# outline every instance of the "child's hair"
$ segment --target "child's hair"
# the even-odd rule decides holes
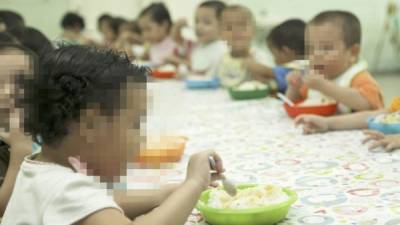
[[[168,26],[168,32],[172,26],[172,20],[169,12],[165,4],[161,3],[153,3],[149,5],[149,6],[142,10],[143,11],[139,14],[139,18],[140,18],[146,15],[150,15],[153,21],[157,23],[157,24],[161,24],[165,22],[167,22]]]
[[[216,13],[217,18],[220,19],[223,11],[226,7],[226,4],[220,1],[216,0],[208,0],[210,1],[206,1],[200,4],[199,7],[212,8]]]
[[[6,28],[7,30],[17,27],[25,26],[25,23],[23,17],[19,14],[13,11],[7,10],[0,10],[0,17],[2,21],[6,26]]]
[[[36,53],[38,55],[44,54],[44,53],[53,49],[53,46],[49,39],[42,33],[38,30],[34,28],[28,27],[17,27],[10,30],[9,31],[12,35],[16,37],[22,45],[30,49]]]
[[[73,28],[77,26],[79,26],[81,30],[85,28],[85,23],[83,17],[77,14],[72,12],[67,12],[62,19],[61,24],[61,25],[64,29]]]
[[[126,22],[122,24],[121,23],[120,30],[122,26],[123,27],[127,30],[128,30],[133,33],[140,34],[141,34],[141,30],[137,22],[135,21],[126,21]]]
[[[299,19],[292,19],[284,22],[273,28],[267,37],[267,42],[278,49],[281,49],[286,46],[288,48],[294,51],[298,55],[304,55],[305,49],[305,43],[304,39],[306,26],[305,22]]]
[[[337,11],[326,11],[319,14],[312,19],[309,24],[314,25],[320,25],[326,23],[332,23],[338,26],[342,31],[343,36],[343,40],[346,46],[346,47],[350,47],[355,44],[361,44],[361,25],[359,19],[353,14],[349,12],[336,10]]]
[[[11,33],[5,32],[0,32],[0,45],[14,44],[18,44],[19,43],[17,38],[10,34]]]
[[[119,17],[117,17],[113,19],[111,23],[111,27],[113,31],[114,34],[116,35],[120,34],[119,33],[120,26],[127,22],[127,20],[124,20],[126,19]]]
[[[101,114],[111,116],[116,110],[122,107],[121,102],[123,95],[121,89],[126,88],[128,83],[136,83],[145,84],[148,71],[147,67],[140,67],[132,64],[128,58],[124,55],[119,54],[110,50],[81,46],[66,46],[49,52],[40,59],[40,71],[34,79],[25,81],[24,91],[25,97],[20,103],[24,109],[25,115],[29,115],[25,118],[25,131],[31,134],[36,143],[50,145],[55,145],[65,137],[69,131],[69,124],[74,121],[78,122],[82,111],[95,105],[99,107]]]
[[[113,19],[113,17],[108,14],[103,14],[98,18],[98,22],[97,20],[98,27],[100,27],[100,24],[104,22],[109,22],[111,25],[111,23]]]

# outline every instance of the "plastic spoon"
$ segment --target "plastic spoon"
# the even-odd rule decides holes
[[[223,177],[222,181],[223,187],[223,189],[232,197],[236,195],[237,191],[235,185],[224,176]],[[209,156],[209,158],[210,168],[215,171],[216,171],[216,164],[214,158],[211,156]]]
[[[277,93],[277,97],[286,103],[290,106],[293,107],[295,104],[288,98],[284,95],[280,93]]]

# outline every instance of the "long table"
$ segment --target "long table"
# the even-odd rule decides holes
[[[280,102],[272,98],[248,101],[232,101],[226,90],[187,90],[181,81],[167,81],[150,84],[153,103],[150,108],[147,124],[150,132],[154,131],[172,133],[188,137],[185,155],[179,164],[167,165],[162,170],[131,170],[128,179],[128,188],[141,188],[156,187],[161,183],[176,182],[184,180],[186,166],[189,155],[201,150],[214,149],[222,156],[227,171],[226,175],[236,183],[270,183],[293,189],[298,193],[298,200],[292,207],[286,220],[279,223],[283,225],[301,224],[310,225],[344,224],[371,225],[378,224],[391,225],[400,224],[400,156],[398,152],[388,153],[381,151],[370,152],[361,143],[363,136],[362,131],[348,131],[304,136],[299,128],[295,128],[292,121],[286,114]],[[188,219],[187,225],[200,224],[207,224],[195,209]]]

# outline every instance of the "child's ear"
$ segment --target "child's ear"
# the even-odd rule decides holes
[[[80,117],[80,130],[80,135],[85,139],[87,143],[94,143],[95,132],[96,120],[95,122],[98,113],[93,109],[89,109],[85,110],[85,115]]]
[[[360,53],[361,48],[360,50],[360,44],[355,44],[351,46],[350,51],[351,55],[351,59],[352,63],[358,62],[357,61]]]
[[[283,52],[287,57],[293,59],[291,58],[295,59],[296,57],[296,52],[288,47],[287,46],[283,46],[282,49]]]

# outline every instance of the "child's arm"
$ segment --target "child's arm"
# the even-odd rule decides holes
[[[11,196],[19,169],[21,164],[24,159],[24,157],[32,153],[32,143],[31,138],[26,136],[22,133],[17,131],[12,131],[9,133],[1,133],[0,136],[2,140],[10,146],[10,162],[2,185],[0,188],[0,215],[3,215],[9,200]]]
[[[378,110],[374,111],[365,111],[352,114],[342,115],[338,116],[326,117],[311,115],[304,115],[300,116],[295,119],[295,125],[303,125],[303,131],[305,134],[309,134],[325,132],[330,131],[341,130],[364,129],[368,129],[367,119],[372,116],[387,112],[387,110]]]
[[[187,26],[187,21],[184,19],[180,19],[176,21],[172,27],[171,31],[171,35],[174,41],[179,44],[182,45],[184,43],[184,39],[181,34],[181,31],[183,27]]]
[[[314,89],[319,91],[327,96],[331,97],[337,101],[354,110],[359,111],[371,110],[371,106],[367,100],[355,89],[346,87],[341,87],[331,81],[324,79],[323,76],[316,74],[309,74],[304,77],[304,81],[310,89]]]
[[[123,225],[157,225],[161,224],[166,225],[183,225],[192,211],[198,200],[202,191],[204,191],[213,179],[221,178],[221,174],[223,171],[222,161],[215,152],[209,151],[196,154],[191,157],[188,167],[186,180],[178,189],[168,196],[162,204],[147,214],[138,217],[133,221],[131,221],[115,209],[105,209],[94,213],[77,223],[75,225],[106,225],[110,224]],[[211,176],[210,174],[209,157],[211,155],[216,159],[217,167],[217,173]]]
[[[369,146],[369,150],[373,150],[379,147],[383,147],[385,151],[390,152],[395,150],[400,149],[400,134],[386,135],[380,132],[376,131],[365,131],[366,138],[363,140],[363,144],[365,144],[371,141],[373,141],[373,143]]]
[[[182,184],[173,184],[162,187],[160,190],[113,190],[114,201],[127,213],[125,215],[131,219],[133,219],[140,215],[147,213],[160,205],[165,199],[169,197],[169,195],[178,189]]]
[[[259,63],[252,57],[247,57],[244,61],[244,65],[253,76],[255,76],[256,79],[259,78],[275,79],[275,75],[273,69],[269,67],[263,65]]]
[[[296,70],[289,73],[286,78],[288,86],[286,92],[286,96],[291,100],[294,102],[304,100],[301,94],[301,89],[303,85],[302,76],[301,72]]]

